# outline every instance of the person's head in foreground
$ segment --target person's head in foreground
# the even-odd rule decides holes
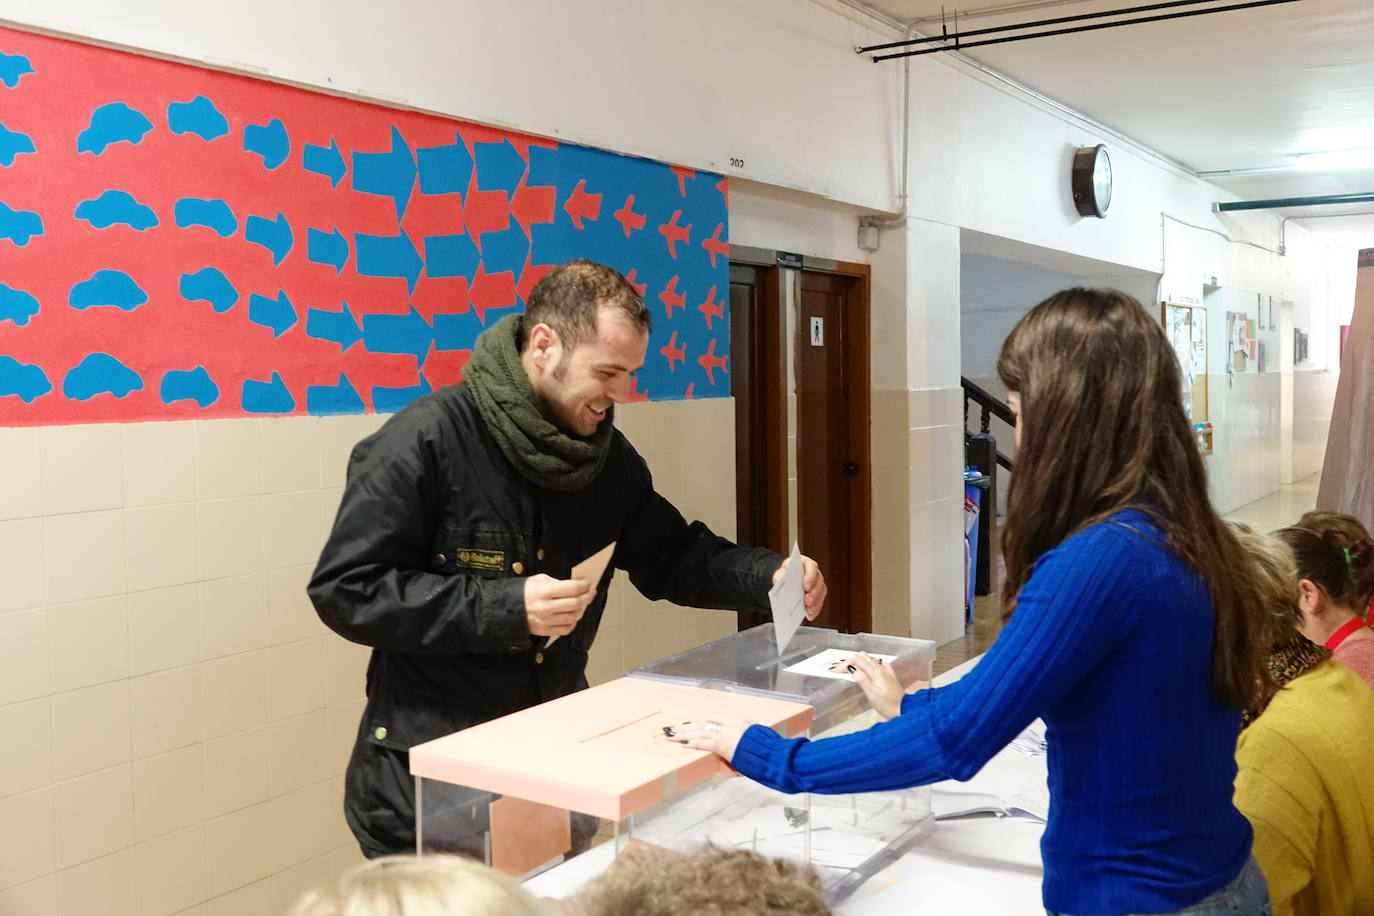
[[[831,911],[823,899],[820,879],[813,869],[780,859],[772,859],[748,850],[727,850],[708,845],[696,854],[685,855],[651,847],[630,847],[618,857],[614,865],[580,897],[579,916],[829,916]]]
[[[447,855],[427,855],[422,857],[399,855],[371,860],[348,872],[333,886],[306,891],[290,912],[290,916],[549,916],[550,911],[510,878],[476,861]]]
[[[1242,549],[1244,557],[1251,565],[1257,590],[1269,629],[1270,647],[1266,662],[1271,681],[1265,685],[1245,714],[1243,721],[1247,725],[1264,710],[1278,688],[1330,657],[1330,653],[1305,638],[1300,631],[1299,593],[1296,564],[1291,550],[1278,537],[1257,535],[1248,526],[1232,523],[1230,527]]]
[[[1140,509],[1154,520],[1181,561],[1200,576],[1210,590],[1215,624],[1210,681],[1216,700],[1233,709],[1247,709],[1265,680],[1264,659],[1269,647],[1253,582],[1234,561],[1240,552],[1234,536],[1211,506],[1202,459],[1183,405],[1181,376],[1177,358],[1160,325],[1137,300],[1119,290],[1074,288],[1054,294],[1027,313],[1004,341],[997,372],[1009,391],[1008,402],[1016,416],[1016,471],[1009,497],[1003,547],[1006,571],[1002,593],[1003,613],[1010,616],[1038,558],[1072,534],[1125,508]]]
[[[1334,512],[1316,511],[1305,514],[1296,525],[1274,533],[1289,546],[1296,559],[1301,615],[1300,629],[1314,642],[1323,643],[1339,628],[1355,617],[1363,617],[1374,592],[1374,539],[1360,521],[1351,516]]]

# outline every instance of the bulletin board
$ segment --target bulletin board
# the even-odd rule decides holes
[[[1209,420],[1207,361],[1207,312],[1204,306],[1163,302],[1161,315],[1165,333],[1178,359],[1182,373],[1183,395],[1185,410],[1193,423],[1203,423]]]
[[[641,292],[655,320],[645,367],[637,376],[633,399],[665,400],[729,396],[728,197],[721,175],[63,39],[0,28],[0,426],[164,420],[234,416],[387,412],[460,379],[476,335],[505,314],[522,310],[532,287],[555,265],[580,256],[616,267]]]

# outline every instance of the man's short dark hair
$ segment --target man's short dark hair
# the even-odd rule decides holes
[[[646,337],[652,330],[651,315],[642,298],[624,277],[613,268],[583,259],[574,259],[554,268],[539,281],[529,294],[519,342],[522,353],[527,346],[529,329],[542,322],[554,330],[563,346],[569,351],[595,337],[597,313],[600,307],[618,308]]]

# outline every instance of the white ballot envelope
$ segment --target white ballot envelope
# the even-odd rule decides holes
[[[571,571],[570,579],[585,579],[591,583],[594,588],[598,586],[605,571],[614,553],[617,542],[613,541],[586,559],[574,566]],[[549,647],[559,638],[555,635],[550,637],[545,645],[545,650]]]
[[[768,591],[779,655],[781,656],[805,618],[802,560],[798,544],[794,542],[784,576]]]

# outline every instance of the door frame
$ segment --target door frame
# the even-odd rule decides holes
[[[873,617],[871,392],[871,265],[804,256],[801,269],[780,267],[776,250],[732,245],[730,262],[765,269],[760,288],[760,311],[773,320],[764,322],[762,343],[776,365],[758,368],[756,376],[762,383],[767,431],[764,441],[768,505],[780,508],[768,514],[765,545],[784,554],[789,546],[789,517],[787,443],[790,432],[787,408],[788,392],[797,390],[795,376],[788,378],[789,364],[795,369],[795,355],[806,342],[799,318],[801,274],[807,272],[844,276],[855,280],[843,334],[851,382],[846,406],[849,422],[846,437],[852,459],[860,467],[852,509],[859,518],[846,520],[851,557],[850,594],[843,597],[849,608],[849,628],[855,632],[871,632]],[[783,284],[792,285],[792,314],[783,314]],[[766,618],[742,614],[741,629],[749,617],[760,623]],[[790,343],[785,328],[788,321],[793,325]]]

